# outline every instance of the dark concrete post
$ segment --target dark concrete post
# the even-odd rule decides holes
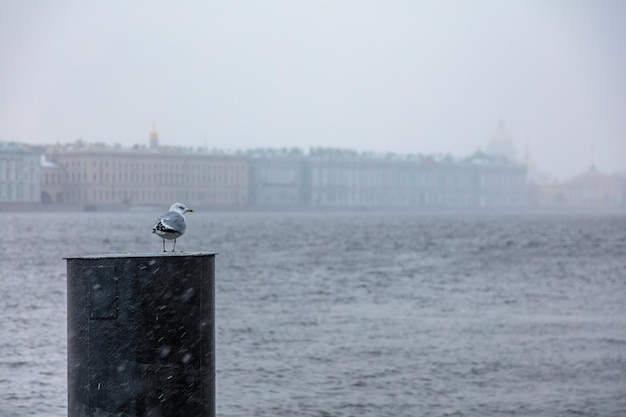
[[[68,417],[215,417],[214,287],[215,253],[159,253],[155,254],[134,254],[102,255],[67,258],[68,338]]]

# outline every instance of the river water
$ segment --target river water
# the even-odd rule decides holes
[[[626,215],[556,214],[432,214],[348,212],[337,213],[188,213],[188,232],[177,242],[177,249],[190,252],[218,252],[216,271],[216,339],[217,415],[225,416],[626,416]],[[157,213],[3,213],[0,240],[0,417],[67,416],[66,321],[66,270],[63,256],[161,251],[161,241],[150,232]]]

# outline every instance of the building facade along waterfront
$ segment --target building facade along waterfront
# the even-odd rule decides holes
[[[65,178],[59,192],[59,183],[44,184],[44,191],[57,195],[60,191],[61,197],[50,196],[48,200],[71,205],[90,206],[141,205],[168,205],[175,201],[193,202],[197,205],[209,207],[243,206],[248,204],[248,162],[243,156],[215,153],[190,151],[183,149],[151,149],[140,147],[132,149],[79,144],[71,146],[50,148],[45,156],[56,165],[56,177]]]
[[[0,142],[0,203],[39,203],[41,191],[41,160],[43,152],[41,147],[32,146],[10,142]]]

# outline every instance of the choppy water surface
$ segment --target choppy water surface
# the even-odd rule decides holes
[[[296,214],[274,213],[196,213],[187,215],[189,229],[176,248],[185,251],[217,251],[216,291],[217,413],[222,416],[626,416],[626,215],[427,215],[368,213]],[[66,280],[64,255],[160,251],[161,241],[150,233],[155,213],[4,213],[0,251],[0,416],[66,416]]]

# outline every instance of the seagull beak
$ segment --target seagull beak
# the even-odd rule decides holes
[[[194,212],[194,210],[192,209],[188,209],[184,212]]]

